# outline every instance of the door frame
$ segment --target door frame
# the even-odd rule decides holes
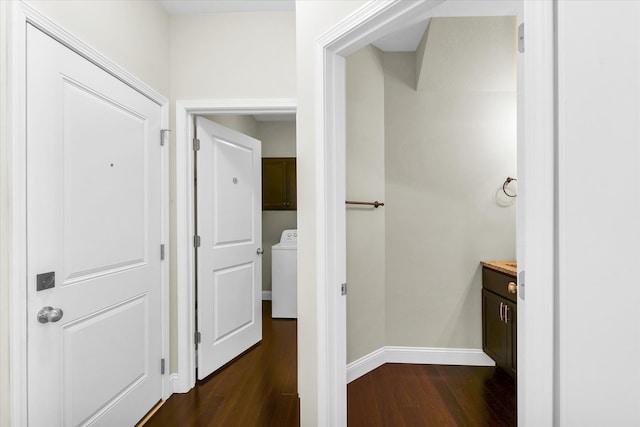
[[[175,243],[176,265],[176,287],[177,348],[178,360],[177,373],[173,375],[173,392],[185,393],[196,385],[196,356],[194,340],[195,328],[195,281],[196,277],[195,260],[195,250],[192,239],[195,234],[194,184],[194,156],[192,140],[194,136],[193,119],[195,115],[231,114],[236,115],[248,115],[268,113],[295,114],[297,110],[297,101],[293,99],[223,99],[201,100],[177,100],[175,107],[175,133],[176,161],[175,174],[176,220],[176,239]]]
[[[526,265],[528,286],[525,300],[519,300],[519,350],[518,419],[520,425],[552,425],[558,397],[554,370],[557,366],[556,343],[557,332],[556,315],[557,231],[556,137],[555,64],[555,2],[540,4],[524,1],[525,38],[526,42],[523,81],[526,97],[523,102],[524,137],[518,140],[520,181],[518,207],[523,210],[522,220],[517,224],[517,235],[526,241],[526,252],[518,254],[520,284],[524,283],[524,270]],[[345,178],[345,57],[368,44],[384,33],[419,20],[441,1],[428,0],[414,2],[395,0],[388,2],[370,1],[317,39],[315,56],[316,96],[314,105],[316,113],[316,181],[317,266],[318,358],[317,381],[317,425],[345,426],[347,418],[346,393],[346,303],[339,290],[346,277],[344,200]]]
[[[9,308],[10,415],[11,425],[27,425],[28,415],[27,360],[27,288],[25,283],[27,275],[27,238],[26,173],[27,169],[26,142],[26,26],[32,25],[140,93],[161,107],[161,128],[167,128],[169,121],[169,100],[134,76],[27,4],[17,1],[8,4],[9,19],[8,40],[9,49],[8,92],[7,96],[10,113],[7,132],[8,154],[6,163],[8,167],[9,215],[8,226]],[[168,143],[161,153],[161,239],[168,250],[169,243],[169,154]],[[168,363],[170,354],[169,347],[169,262],[166,258],[161,271],[161,298],[162,356]],[[167,399],[171,395],[169,374],[162,376],[162,398]]]

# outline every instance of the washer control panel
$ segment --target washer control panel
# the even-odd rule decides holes
[[[284,230],[281,235],[280,243],[284,245],[296,245],[297,243],[297,229],[287,229],[289,230]]]

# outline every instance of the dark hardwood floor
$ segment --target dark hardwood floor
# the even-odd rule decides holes
[[[197,383],[196,387],[187,393],[172,395],[144,425],[145,427],[234,426],[259,426],[292,427],[299,425],[299,409],[297,393],[297,321],[291,320],[271,319],[271,301],[263,301],[263,338],[261,342],[212,375]]]
[[[516,409],[515,382],[505,373],[495,368],[460,366],[387,364],[350,383],[347,389],[349,427],[409,427],[432,426],[436,427],[459,426],[495,427],[516,425]],[[195,388],[186,394],[173,394],[143,426],[148,427],[233,426],[250,427],[254,426],[293,427],[299,425],[299,407],[297,393],[297,324],[295,320],[271,320],[271,303],[266,300],[263,304],[263,341],[217,372],[197,384]]]
[[[348,427],[403,426],[409,427],[430,426],[473,426],[482,427],[515,426],[517,422],[516,413],[516,393],[514,380],[498,368],[486,367],[429,365],[398,364],[386,364],[348,384]]]

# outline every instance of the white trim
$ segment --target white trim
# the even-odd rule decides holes
[[[175,244],[176,258],[177,298],[176,304],[178,339],[178,371],[173,383],[175,392],[185,393],[194,387],[196,382],[195,369],[196,356],[193,341],[195,330],[195,271],[193,237],[195,228],[193,188],[194,176],[192,141],[193,137],[192,119],[195,114],[244,114],[249,115],[265,113],[295,114],[297,109],[297,101],[293,99],[216,99],[212,100],[176,100],[176,124],[175,135],[176,157],[175,177],[176,193],[176,240]]]
[[[556,226],[557,222],[555,153],[556,147],[555,125],[556,121],[555,76],[555,2],[532,2],[524,1],[525,36],[524,69],[525,113],[524,140],[517,150],[523,151],[525,166],[518,197],[525,195],[518,207],[524,206],[524,236],[526,247],[524,259],[518,258],[518,270],[526,269],[525,298],[518,301],[518,424],[524,426],[557,425],[554,421],[554,402],[557,397],[554,381],[557,362],[554,358],[555,341],[557,334],[555,314],[557,301],[555,297],[556,271]]]
[[[388,362],[387,357],[386,347],[382,347],[374,351],[348,364],[347,365],[347,384],[362,376],[370,372]]]
[[[342,228],[344,212],[340,199],[344,186],[343,174],[338,168],[344,159],[340,158],[345,133],[344,100],[344,57],[374,40],[384,32],[426,17],[440,1],[425,0],[413,2],[394,0],[388,2],[370,1],[316,40],[315,66],[316,86],[315,96],[316,126],[316,238],[317,334],[318,355],[317,386],[317,425],[346,426],[346,375],[342,364],[346,354],[344,300],[337,291],[345,269]],[[554,314],[555,252],[555,203],[554,126],[555,122],[554,95],[554,2],[541,4],[524,1],[526,47],[524,71],[526,101],[525,120],[524,158],[526,163],[519,206],[525,206],[525,235],[527,250],[518,263],[527,268],[527,284],[526,301],[522,301],[519,336],[526,327],[527,335],[520,338],[519,367],[518,417],[521,425],[553,425],[554,340],[556,335]]]
[[[165,400],[169,398],[173,392],[171,382],[167,374],[171,363],[170,356],[171,352],[170,345],[170,257],[167,255],[171,253],[170,242],[170,161],[169,157],[170,149],[167,136],[165,136],[165,142],[161,152],[161,244],[164,244],[165,252],[165,256],[161,266],[162,272],[161,308],[162,314],[162,357],[165,361],[166,367],[165,375],[162,378],[162,399]],[[166,129],[169,125],[169,106],[168,102],[161,106],[161,128]],[[162,135],[158,135],[158,143]]]
[[[9,176],[10,206],[9,231],[9,268],[10,286],[9,290],[10,308],[10,395],[11,425],[27,425],[28,413],[27,369],[27,291],[24,285],[27,274],[26,263],[26,108],[26,26],[30,24],[47,34],[159,105],[161,109],[161,127],[168,127],[168,100],[136,77],[126,71],[25,3],[12,1],[8,6],[11,17],[9,32],[9,47],[8,100],[10,112],[8,135],[10,171]],[[163,267],[162,286],[162,353],[167,358],[169,353],[169,278],[168,265]],[[168,193],[163,195],[162,238],[168,243],[169,230]],[[168,149],[162,157],[162,189],[167,192],[168,176]],[[162,394],[167,396],[169,381],[163,378]]]
[[[450,348],[409,347],[386,347],[387,359],[387,363],[403,363],[426,364],[457,365],[480,366],[495,366],[495,362],[480,349]]]
[[[262,300],[266,300],[271,301],[272,299],[272,291],[268,291],[264,290],[262,292]]]
[[[178,388],[180,381],[179,375],[177,373],[173,373],[168,375],[169,382],[170,388],[168,389],[172,392],[170,394],[176,393],[180,392]]]
[[[480,366],[495,366],[495,362],[480,349],[448,348],[410,347],[403,347],[385,346],[347,365],[347,381],[348,383],[387,363],[426,364],[449,365]]]

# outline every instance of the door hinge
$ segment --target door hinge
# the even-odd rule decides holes
[[[160,246],[160,259],[163,260],[165,259],[165,246],[166,245],[162,244]]]
[[[161,360],[161,375],[164,375],[165,373],[165,360],[163,357]]]
[[[524,270],[519,273],[518,282],[519,289],[518,292],[518,296],[523,300],[525,300],[525,272]]]
[[[195,151],[199,151],[200,149],[200,140],[198,138],[194,138],[193,141],[193,150]]]
[[[521,53],[525,52],[524,51],[524,23],[521,23],[518,27],[518,51]]]
[[[165,145],[165,141],[166,135],[172,130],[168,129],[161,129],[160,132],[161,133],[160,140],[160,145],[163,146]]]
[[[343,296],[347,294],[347,283],[342,283],[341,286],[341,295]]]
[[[200,344],[201,342],[201,333],[199,332],[195,332],[194,336],[194,340],[195,344]]]
[[[201,239],[199,235],[195,235],[197,236],[194,236],[194,248],[195,246],[197,248],[201,246]]]

